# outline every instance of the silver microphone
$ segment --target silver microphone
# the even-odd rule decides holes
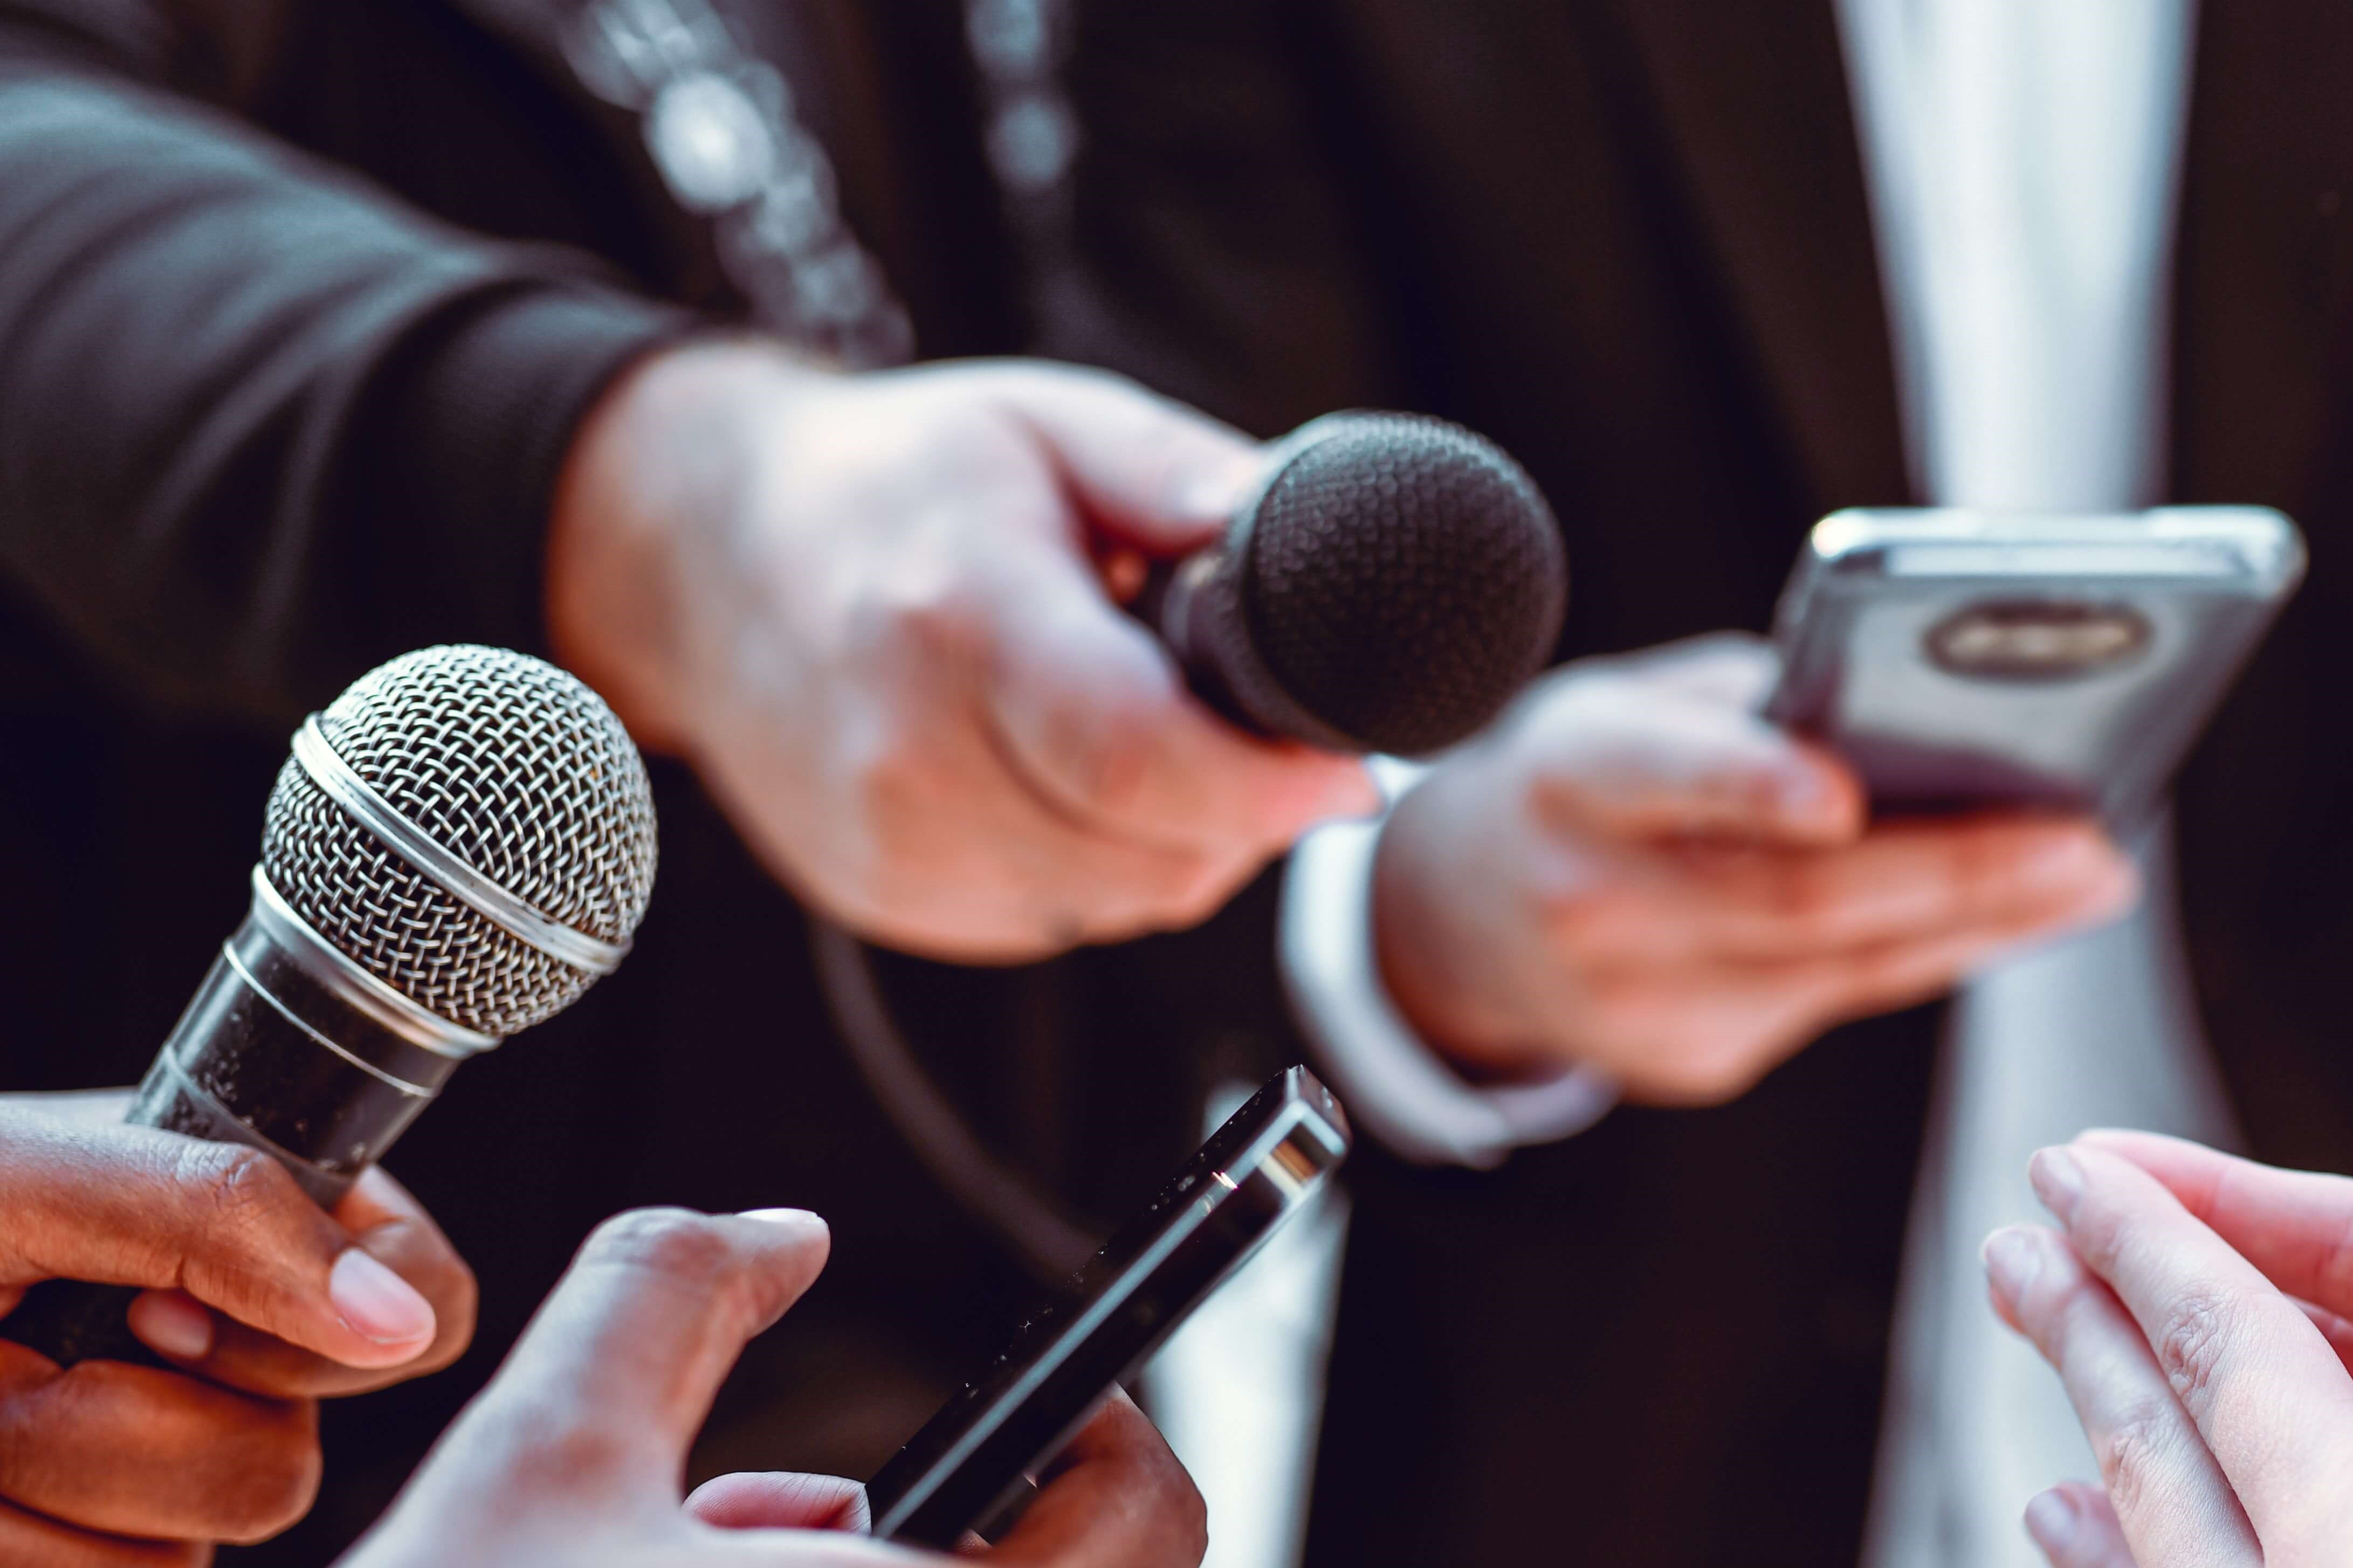
[[[435,1098],[459,1063],[567,1007],[625,957],[650,896],[656,864],[655,817],[644,763],[617,718],[570,674],[520,653],[477,646],[441,646],[405,655],[370,671],[301,727],[269,798],[249,914],[229,939],[139,1087],[128,1121],[257,1148],[277,1158],[320,1206],[332,1207]],[[0,1331],[61,1362],[103,1357],[154,1362],[123,1322],[132,1290],[53,1280],[31,1289]]]

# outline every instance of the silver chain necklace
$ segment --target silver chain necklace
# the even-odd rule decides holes
[[[773,66],[747,52],[711,0],[592,0],[574,12],[562,32],[563,52],[583,85],[596,97],[638,116],[646,147],[673,201],[710,224],[719,263],[762,325],[852,370],[906,363],[916,350],[910,318],[881,269],[843,219],[833,161],[795,113],[791,86]],[[1008,225],[1034,278],[1044,277],[1061,252],[1068,210],[1067,178],[1076,149],[1076,122],[1058,79],[1065,30],[1062,0],[966,0],[965,30],[984,101],[987,156],[1004,199]]]
[[[834,165],[822,146],[794,114],[791,87],[774,67],[747,54],[709,0],[594,0],[575,12],[561,36],[564,51],[582,83],[598,97],[638,116],[646,148],[671,196],[683,209],[710,222],[720,265],[748,302],[757,323],[853,370],[906,363],[915,348],[910,318],[877,263],[841,218]]]

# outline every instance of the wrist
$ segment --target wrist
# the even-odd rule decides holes
[[[642,746],[670,752],[690,748],[694,704],[714,587],[723,592],[733,578],[725,564],[754,486],[757,462],[776,436],[776,414],[826,374],[796,360],[783,345],[748,337],[711,337],[657,352],[623,373],[581,422],[555,488],[545,559],[545,605],[550,644],[558,660],[599,691]]]
[[[1477,959],[1494,943],[1475,930],[1466,933],[1454,930],[1460,911],[1446,896],[1446,889],[1479,874],[1466,866],[1448,863],[1442,846],[1431,844],[1424,816],[1442,816],[1452,809],[1435,778],[1401,802],[1381,831],[1372,866],[1370,918],[1374,956],[1381,985],[1398,1013],[1422,1042],[1460,1076],[1475,1082],[1505,1081],[1560,1071],[1563,1064],[1528,1044],[1532,1036],[1507,1005],[1500,977]]]

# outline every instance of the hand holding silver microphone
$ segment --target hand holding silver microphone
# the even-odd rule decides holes
[[[253,902],[141,1086],[129,1120],[149,1127],[261,1151],[322,1208],[338,1205],[468,1058],[566,1007],[623,957],[650,894],[656,855],[651,797],[640,758],[611,711],[580,682],[551,666],[502,649],[448,646],[406,655],[367,674],[301,731],[270,798]],[[154,1360],[125,1326],[125,1312],[142,1277],[90,1285],[38,1284],[0,1325],[0,1333],[64,1363],[95,1358]]]
[[[0,1337],[0,1563],[98,1565],[206,1562],[214,1543],[272,1536],[307,1511],[322,1473],[316,1399],[366,1391],[436,1371],[456,1359],[471,1336],[475,1300],[473,1278],[427,1214],[382,1170],[370,1170],[332,1215],[321,1212],[272,1160],[244,1145],[205,1143],[121,1122],[127,1091],[0,1096],[0,1334],[25,1285],[56,1278],[108,1279],[143,1288],[128,1305],[128,1326],[169,1368],[95,1359],[63,1367],[31,1348]]]

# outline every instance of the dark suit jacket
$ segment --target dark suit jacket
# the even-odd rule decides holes
[[[1098,308],[1060,323],[1059,348],[1120,366],[1263,431],[1346,404],[1427,407],[1488,431],[1527,464],[1564,519],[1575,581],[1564,654],[1625,648],[1726,626],[1760,629],[1805,528],[1830,508],[1910,500],[1870,226],[1831,5],[1659,0],[1196,0],[1185,5],[1084,5],[1071,79],[1085,132],[1075,210]],[[1902,1226],[1927,1093],[1933,1009],[1840,1029],[1732,1106],[1694,1112],[1622,1109],[1593,1131],[1481,1175],[1362,1157],[1312,1529],[1316,1568],[1414,1563],[1841,1563],[1854,1557],[1866,1493]],[[2247,0],[2202,7],[2176,260],[2170,496],[2280,506],[2308,530],[2313,574],[2179,787],[2184,910],[2214,1049],[2257,1154],[2338,1169],[2353,1162],[2352,759],[2340,714],[2353,685],[2353,495],[2347,463],[2353,173],[2353,16],[2313,0]]]

